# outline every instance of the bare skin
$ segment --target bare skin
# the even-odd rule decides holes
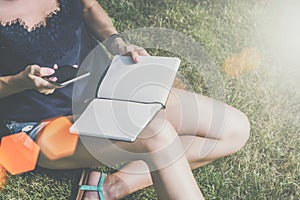
[[[216,159],[233,153],[241,149],[245,144],[249,136],[249,123],[246,116],[239,111],[223,103],[190,92],[173,89],[167,103],[167,109],[160,112],[134,143],[116,142],[112,146],[117,146],[128,152],[133,152],[138,155],[128,159],[129,163],[115,173],[107,176],[104,185],[104,193],[105,199],[119,199],[133,192],[153,184],[160,199],[204,199],[193,176],[191,170],[209,163]],[[34,89],[45,95],[51,95],[57,87],[50,84],[41,77],[51,75],[54,71],[35,65],[30,65],[22,72],[16,75],[0,77],[0,99],[15,93],[30,89]],[[18,18],[22,18],[29,31],[52,11],[58,9],[55,0],[47,1],[31,0],[29,4],[27,0],[0,0],[0,21],[5,22]],[[106,13],[95,0],[82,0],[84,6],[83,10],[85,21],[92,34],[101,41],[106,39],[111,35],[117,32]],[[73,156],[55,161],[50,161],[41,154],[39,160],[39,165],[50,169],[68,169],[99,166],[103,165],[100,161],[94,158],[80,141]],[[130,55],[134,61],[138,62],[138,55],[149,55],[143,48],[125,43],[120,37],[113,42],[114,53]],[[117,162],[119,158],[118,152],[109,147],[98,154],[104,154],[109,150],[109,156]],[[97,185],[100,176],[99,172],[90,173],[89,184]],[[94,192],[85,192],[85,199],[98,199],[98,195]],[[94,139],[94,142],[101,142],[100,139]],[[6,12],[13,9],[15,12]],[[180,190],[177,189],[180,182]],[[146,153],[145,157],[142,153]]]
[[[173,127],[180,140],[184,150],[185,155],[191,168],[195,169],[209,163],[218,158],[229,155],[241,149],[249,138],[249,124],[245,115],[232,107],[205,97],[185,91],[173,88],[172,95],[168,98],[167,109],[161,112],[157,117],[158,118],[167,120]],[[104,196],[111,197],[106,199],[118,199],[145,187],[152,185],[151,175],[145,162],[143,161],[132,161],[117,172],[107,176],[109,177],[104,184],[105,191]],[[98,166],[102,164],[88,153],[81,142],[78,147],[78,150],[74,156],[62,160],[49,162],[46,158],[40,156],[40,165],[52,168],[74,168]],[[222,124],[222,128],[218,134],[208,127],[220,126],[211,120],[218,112],[213,112],[213,106],[225,109],[224,121],[217,121]],[[99,172],[93,172],[88,184],[97,185],[100,174]],[[181,113],[192,107],[195,111],[197,107],[202,112],[186,113]],[[98,195],[93,192],[86,192],[86,195],[95,197]],[[169,183],[173,182],[171,173],[167,179]],[[176,183],[180,183],[181,180],[176,176]],[[198,127],[193,124],[199,124]],[[84,162],[86,165],[82,165]]]
[[[2,25],[5,25],[10,22],[14,20],[19,19],[26,24],[24,24],[24,25],[29,32],[38,24],[43,22],[46,26],[46,17],[54,11],[57,12],[60,10],[56,0],[42,0],[38,1],[34,0],[26,1],[26,3],[24,6],[24,1],[16,0],[4,0],[0,1],[0,19],[2,23]],[[26,9],[23,9],[25,5]]]

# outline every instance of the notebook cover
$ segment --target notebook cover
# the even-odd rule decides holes
[[[105,76],[100,85],[95,99],[92,100],[86,109],[76,121],[70,129],[70,131],[81,135],[98,137],[124,141],[133,142],[159,111],[160,109],[164,108],[180,64],[180,59],[171,57],[139,56],[139,63],[133,63],[130,56],[115,56]]]
[[[172,57],[144,56],[140,56],[138,64],[133,62],[130,56],[115,56],[98,90],[97,97],[102,98],[130,100],[130,101],[159,103],[165,105],[166,102],[180,64],[180,59]]]
[[[160,104],[147,104],[125,101],[102,99],[94,99],[88,106],[82,114],[75,122],[70,129],[70,132],[74,133],[78,133],[81,135],[99,137],[104,138],[124,141],[133,142],[142,131],[158,112],[162,107]]]

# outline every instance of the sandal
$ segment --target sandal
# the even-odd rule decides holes
[[[107,174],[102,172],[97,186],[85,185],[88,181],[89,175],[90,170],[83,170],[81,178],[79,184],[79,189],[78,194],[76,200],[81,200],[83,199],[84,191],[97,191],[97,193],[99,197],[100,200],[104,200],[103,187],[104,182],[107,175]]]

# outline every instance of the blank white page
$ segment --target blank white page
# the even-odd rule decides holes
[[[99,99],[94,99],[88,106],[82,114],[75,122],[70,129],[71,133],[79,133],[79,135],[91,136],[112,139],[133,142],[136,138],[142,131],[162,107],[160,104],[145,104],[133,102],[119,101],[115,100]]]
[[[180,59],[172,57],[143,56],[139,56],[139,63],[134,63],[129,56],[115,56],[108,71],[103,80],[98,90],[97,97],[128,100],[142,102],[158,102],[165,105],[167,99],[175,78],[178,69],[180,64]]]

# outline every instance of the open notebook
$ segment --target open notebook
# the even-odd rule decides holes
[[[81,135],[99,137],[124,141],[133,142],[158,112],[159,110],[164,108],[181,61],[177,58],[169,57],[143,56],[139,57],[139,63],[134,63],[129,56],[115,56],[107,72],[98,89],[97,95],[89,104],[85,110],[74,123],[70,130],[71,132],[75,132]]]

